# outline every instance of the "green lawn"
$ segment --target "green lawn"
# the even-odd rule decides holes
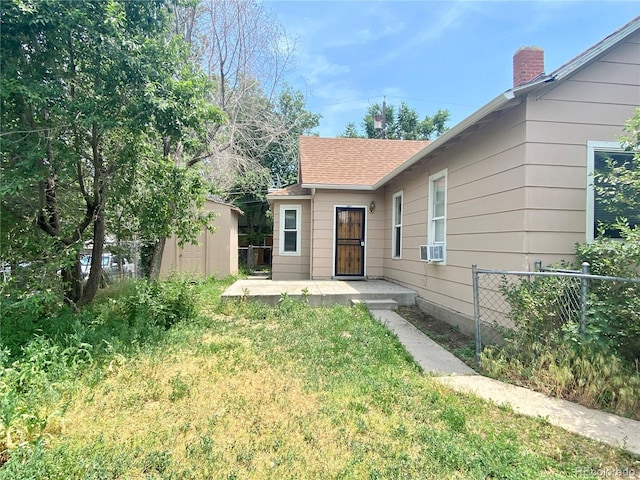
[[[395,338],[364,309],[338,306],[316,310],[284,297],[277,308],[248,303],[219,305],[220,283],[208,283],[199,289],[200,320],[176,323],[171,328],[132,347],[101,338],[111,346],[66,381],[59,395],[49,395],[38,418],[46,418],[43,434],[6,452],[8,461],[0,470],[0,478],[101,479],[119,478],[134,479],[298,479],[547,478],[597,478],[598,472],[640,468],[638,459],[610,447],[569,434],[539,419],[524,418],[475,398],[452,392],[422,373]]]

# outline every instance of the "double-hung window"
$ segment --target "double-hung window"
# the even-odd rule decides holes
[[[604,181],[594,179],[594,173],[607,173],[611,167],[619,167],[626,164],[628,168],[633,168],[633,152],[624,151],[617,142],[588,142],[588,153],[587,164],[588,168],[587,207],[587,230],[586,235],[587,241],[591,241],[599,235],[599,228],[603,228],[604,236],[611,238],[620,238],[620,232],[611,225],[620,217],[626,218],[631,226],[640,224],[640,211],[632,206],[621,206],[615,212],[605,207],[605,199],[597,187],[602,187],[606,189],[609,185]],[[621,190],[624,186],[609,189],[610,193],[623,193]],[[604,197],[609,196],[604,193]]]
[[[401,259],[402,247],[402,220],[403,198],[403,192],[401,191],[393,194],[392,229],[392,258]]]
[[[429,177],[428,224],[428,243],[432,245],[442,245],[443,259],[446,251],[446,216],[447,194],[447,168],[434,174]]]
[[[281,205],[280,210],[280,230],[279,249],[281,255],[300,255],[301,220],[301,205]]]

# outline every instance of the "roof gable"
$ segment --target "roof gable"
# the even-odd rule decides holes
[[[348,187],[369,189],[386,175],[429,144],[429,141],[387,140],[352,138],[326,138],[301,136],[300,141],[300,178],[302,186],[310,188],[333,188]]]
[[[297,199],[309,197],[311,196],[311,192],[309,188],[304,188],[299,184],[290,185],[286,187],[279,189],[273,190],[268,192],[267,199],[270,200],[277,198],[282,198]]]
[[[557,82],[572,74],[583,67],[589,64],[630,36],[640,29],[640,16],[638,16],[599,42],[592,46],[552,72],[549,76]]]

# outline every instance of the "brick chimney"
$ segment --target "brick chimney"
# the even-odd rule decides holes
[[[533,46],[523,46],[515,52],[513,59],[513,86],[514,88],[529,82],[540,75],[544,73],[544,52],[541,48]]]

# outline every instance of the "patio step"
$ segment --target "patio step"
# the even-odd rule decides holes
[[[398,309],[398,302],[392,299],[368,299],[362,300],[356,299],[352,299],[351,302],[354,305],[363,304],[367,306],[369,310],[394,310],[394,311]]]
[[[250,280],[268,280],[272,277],[271,276],[269,272],[257,272],[249,275],[248,278]]]
[[[307,280],[268,280],[240,279],[226,289],[221,298],[223,302],[235,299],[246,299],[255,300],[274,305],[278,303],[285,292],[290,298],[303,299],[312,307],[329,306],[336,304],[351,305],[351,300],[356,299],[361,301],[380,300],[395,301],[399,305],[415,305],[417,293],[405,287],[383,280],[375,279],[363,281]],[[369,305],[370,309],[382,309],[385,303],[381,305]],[[396,307],[388,305],[388,309]]]

